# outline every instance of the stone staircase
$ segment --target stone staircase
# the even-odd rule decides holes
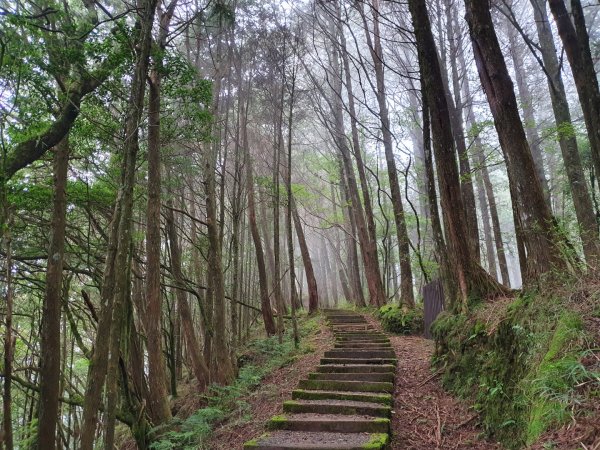
[[[336,338],[334,348],[326,352],[315,372],[309,374],[308,379],[301,380],[298,389],[293,391],[291,401],[283,402],[284,415],[273,417],[268,424],[269,432],[254,440],[245,443],[244,449],[276,450],[293,449],[337,449],[342,450],[365,449],[386,449],[390,440],[390,420],[393,397],[396,356],[386,335],[374,329],[362,315],[350,311],[338,310],[323,310]]]

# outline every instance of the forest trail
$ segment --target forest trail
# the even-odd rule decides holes
[[[326,316],[335,337],[334,349],[325,352],[315,373],[306,373],[300,379],[300,387],[292,392],[292,400],[283,402],[284,415],[276,416],[267,423],[268,433],[245,444],[246,449],[286,449],[319,448],[326,449],[385,448],[409,450],[458,449],[493,450],[501,446],[481,439],[481,430],[477,425],[478,415],[442,388],[437,372],[432,374],[430,363],[435,343],[420,336],[388,336],[380,331],[380,323],[371,317],[340,310],[325,310]],[[364,357],[365,348],[385,353],[375,355],[370,350],[368,359]],[[389,385],[393,381],[393,396]],[[371,392],[365,392],[368,383]],[[354,332],[347,328],[362,329]]]
[[[380,449],[387,448],[390,438],[395,369],[397,359],[388,337],[379,331],[360,314],[339,310],[326,310],[325,314],[335,336],[334,348],[325,352],[317,371],[300,381],[299,388],[292,393],[292,400],[283,403],[284,415],[273,417],[268,424],[269,432],[257,439],[245,443],[244,449],[274,450],[279,449]]]

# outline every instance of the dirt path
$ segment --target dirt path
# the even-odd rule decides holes
[[[477,415],[465,405],[446,392],[442,387],[437,377],[432,377],[430,363],[434,343],[421,337],[407,336],[392,336],[390,340],[398,358],[395,394],[395,404],[392,422],[393,432],[392,448],[405,450],[458,449],[501,449],[499,445],[485,441],[480,438],[481,430],[476,427]]]

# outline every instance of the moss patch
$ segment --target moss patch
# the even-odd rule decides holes
[[[521,294],[491,320],[483,303],[470,316],[442,313],[431,328],[437,343],[434,364],[444,368],[443,382],[446,388],[462,397],[472,399],[482,418],[482,424],[487,435],[501,442],[508,448],[519,448],[533,443],[549,428],[559,426],[570,419],[570,412],[577,395],[575,388],[578,384],[594,376],[580,363],[584,352],[581,314],[569,308],[568,297],[530,292]]]

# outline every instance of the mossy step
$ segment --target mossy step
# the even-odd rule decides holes
[[[297,400],[344,400],[359,401],[375,403],[391,406],[392,402],[392,395],[388,393],[358,392],[324,390],[311,390],[297,389],[292,392],[292,399]]]
[[[261,450],[292,450],[311,449],[344,450],[363,450],[368,449],[373,450],[384,449],[388,447],[390,439],[388,433],[373,433],[369,434],[345,433],[307,432],[281,431],[274,431],[266,434],[257,439],[249,441],[244,444],[244,449]]]
[[[397,365],[397,358],[366,358],[328,357],[324,357],[326,358],[321,358],[320,363],[321,365],[332,364],[383,364],[387,365],[390,364]]]
[[[337,344],[390,344],[389,339],[385,338],[371,338],[369,339],[335,339],[334,343]]]
[[[372,364],[328,364],[326,365],[321,365],[317,367],[317,372],[322,373],[382,373],[395,372],[396,368],[394,365],[388,365],[384,364],[380,365]]]
[[[318,380],[306,379],[304,380],[300,380],[299,387],[302,389],[346,391],[369,392],[393,392],[394,387],[392,382],[359,381],[337,380]]]
[[[354,322],[367,323],[366,319],[362,316],[358,315],[328,315],[327,320],[331,322],[335,322],[356,323]]]
[[[290,414],[286,415],[275,416],[268,422],[267,427],[272,430],[281,430],[315,432],[367,433],[388,433],[390,428],[390,420],[386,418],[376,418],[359,415],[334,415],[312,414]]]
[[[386,343],[374,343],[377,345],[369,345],[351,344],[342,343],[338,344],[335,344],[331,350],[367,350],[382,351],[393,350],[392,346]]]
[[[377,330],[362,330],[364,331],[356,330],[341,330],[333,333],[338,337],[388,337],[385,334]]]
[[[353,342],[339,342],[334,344],[334,348],[345,348],[368,349],[386,349],[391,348],[391,343],[387,342],[357,342],[359,343]]]
[[[329,358],[392,358],[396,356],[394,351],[392,349],[386,350],[372,350],[368,349],[364,350],[354,349],[336,349],[324,352],[324,357]]]
[[[391,408],[390,406],[369,402],[360,402],[345,400],[333,400],[332,399],[319,401],[309,400],[293,400],[285,401],[283,405],[284,412],[289,413],[317,413],[328,414],[357,415],[355,414],[389,418],[391,415]]]
[[[358,333],[354,331],[352,332],[338,332],[334,334],[337,339],[365,339],[380,338],[384,338],[388,339],[388,336],[382,333],[376,332]]]
[[[338,372],[328,373],[318,372],[316,373],[309,373],[308,378],[311,380],[331,380],[354,381],[363,381],[386,382],[393,383],[395,374],[394,372],[382,373],[355,373],[357,372],[343,373]]]

